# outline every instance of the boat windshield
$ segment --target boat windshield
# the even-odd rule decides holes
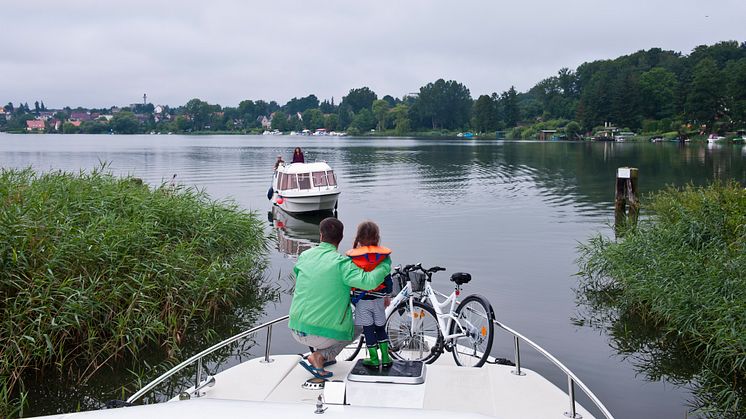
[[[319,172],[313,172],[312,175],[313,181],[313,185],[316,187],[327,186],[327,177],[326,172],[322,171],[317,171]]]
[[[296,189],[298,188],[298,182],[295,174],[288,174],[282,173],[280,177],[279,187],[281,190]]]
[[[336,177],[333,171],[334,170],[330,170],[326,172],[327,174],[328,185],[331,186],[336,186],[337,184]]]
[[[310,174],[308,173],[301,173],[297,175],[297,180],[299,188],[302,190],[311,188],[311,183]]]

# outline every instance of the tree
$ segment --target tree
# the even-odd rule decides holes
[[[392,108],[397,105],[400,101],[390,95],[386,95],[381,99],[387,101],[390,107]]]
[[[520,111],[518,106],[517,93],[513,85],[509,90],[502,93],[500,97],[500,107],[502,112],[503,120],[505,127],[511,128],[516,126],[520,120]]]
[[[688,116],[700,124],[704,124],[711,128],[712,124],[722,114],[724,102],[723,91],[725,86],[720,72],[715,61],[711,58],[705,58],[695,65],[686,105],[687,116]]]
[[[324,128],[330,131],[338,130],[339,128],[339,116],[336,114],[332,113],[324,116]]]
[[[275,129],[281,131],[288,131],[289,125],[288,120],[288,116],[282,111],[276,111],[272,117],[271,125],[272,129]]]
[[[318,109],[309,109],[302,113],[303,119],[303,124],[307,129],[314,130],[324,127],[325,121],[323,113]]]
[[[497,105],[493,99],[493,98],[487,95],[481,95],[475,102],[474,104],[472,124],[474,129],[479,132],[493,131],[497,129],[498,122]]]
[[[394,122],[395,131],[397,135],[403,135],[409,132],[411,128],[411,124],[409,116],[409,106],[403,103],[398,103],[390,112],[390,116]]]
[[[746,125],[746,57],[737,61],[729,63],[724,71],[727,81],[727,87],[726,89],[731,118],[737,124],[737,128],[744,128]]]
[[[472,104],[472,101],[469,90],[463,85],[453,80],[447,81],[440,79],[433,83],[429,83],[425,86],[421,87],[417,101],[417,109],[419,116],[430,121],[433,129],[443,128],[448,129],[456,129],[465,126],[469,121]]]
[[[347,104],[343,103],[337,108],[338,114],[338,128],[342,130],[347,129],[350,125],[354,116],[354,114],[351,109],[351,107]]]
[[[135,118],[134,114],[130,112],[120,112],[114,115],[110,123],[113,131],[118,134],[134,134],[140,132],[140,125],[139,121]]]
[[[192,130],[199,131],[204,130],[206,125],[210,124],[211,109],[210,105],[206,102],[199,100],[201,99],[194,98],[187,102],[185,106],[184,105],[185,112],[190,118],[192,122]]]
[[[332,97],[332,102],[325,100],[319,105],[319,108],[323,114],[330,114],[336,112],[336,108],[333,103],[333,99]]]
[[[361,87],[363,88],[351,89],[347,96],[343,97],[341,105],[347,105],[353,113],[357,114],[361,109],[371,109],[372,103],[377,99],[377,95],[367,87]]]
[[[570,139],[574,139],[578,138],[581,130],[580,124],[574,121],[570,121],[565,127],[565,135]]]
[[[390,107],[389,102],[382,100],[377,100],[372,103],[372,111],[374,115],[378,122],[377,125],[377,131],[385,131],[386,127],[387,118]]]
[[[309,109],[315,109],[319,107],[319,99],[314,95],[312,94],[308,96],[301,98],[293,98],[284,106],[282,108],[283,111],[290,115],[300,112],[301,113]]]
[[[372,112],[366,108],[362,108],[354,117],[352,122],[350,126],[355,128],[361,132],[366,132],[372,130],[376,125],[376,119]]]
[[[39,101],[35,101],[34,106],[34,112],[38,115],[41,110],[40,106]]]
[[[666,69],[659,67],[655,67],[650,70],[641,74],[639,82],[640,86],[642,111],[644,117],[656,119],[669,118],[674,116],[675,112],[675,96],[678,82],[674,73]]]

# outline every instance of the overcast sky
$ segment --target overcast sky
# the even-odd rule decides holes
[[[565,66],[573,69],[584,62],[617,57],[654,46],[687,54],[696,46],[726,40],[746,41],[746,0],[526,0],[514,1],[492,0],[386,0],[370,1],[350,0],[190,1],[131,0],[127,1],[77,0],[53,1],[3,0],[0,6],[1,45],[0,50],[0,103],[44,101],[47,107],[77,106],[104,107],[138,102],[146,92],[150,103],[179,105],[194,97],[232,107],[244,99],[276,100],[283,105],[289,98],[315,94],[321,99],[334,97],[336,103],[353,87],[370,86],[380,97],[389,94],[398,98],[438,78],[453,79],[465,84],[474,96],[507,90],[512,84],[521,92]]]

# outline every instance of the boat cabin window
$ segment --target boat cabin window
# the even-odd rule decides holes
[[[322,171],[317,171],[319,172],[313,172],[312,174],[314,187],[328,186],[327,185],[327,179],[326,172]]]
[[[295,174],[289,174],[281,173],[280,178],[279,185],[279,189],[284,190],[293,189],[297,189],[298,187],[297,179]]]
[[[301,173],[297,175],[297,179],[298,185],[301,190],[306,189],[310,189],[311,187],[311,183],[310,174],[308,173]]]
[[[336,186],[337,184],[336,178],[334,173],[333,170],[332,170],[325,172],[327,173],[328,185],[331,186]]]

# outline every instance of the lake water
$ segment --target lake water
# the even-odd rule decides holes
[[[596,234],[612,235],[615,169],[624,166],[638,167],[640,191],[643,195],[669,185],[702,184],[714,179],[733,179],[746,184],[745,151],[739,146],[680,145],[676,143],[608,143],[512,142],[491,140],[228,136],[41,136],[0,134],[0,166],[8,169],[31,166],[40,171],[59,169],[70,171],[89,170],[107,161],[115,174],[131,174],[153,185],[169,181],[175,173],[177,182],[205,189],[215,199],[232,199],[245,208],[259,212],[276,240],[266,281],[288,282],[294,259],[292,254],[317,240],[317,220],[299,219],[280,212],[269,222],[270,205],[266,197],[275,157],[282,154],[288,161],[295,146],[303,147],[307,161],[325,160],[335,169],[341,189],[338,216],[348,228],[340,249],[349,249],[356,224],[370,218],[381,226],[383,244],[393,249],[394,264],[420,263],[445,267],[449,270],[434,277],[434,287],[449,292],[449,274],[458,271],[469,271],[474,279],[464,287],[465,294],[480,293],[492,302],[497,318],[542,345],[575,372],[617,417],[663,418],[686,417],[690,395],[687,389],[663,381],[647,381],[631,360],[617,354],[609,337],[600,329],[577,325],[573,319],[583,314],[575,295],[577,244]],[[48,382],[30,386],[32,414],[74,410],[77,405],[94,405],[117,391],[117,373],[108,385],[59,389]],[[565,377],[534,352],[524,348],[522,365],[541,372],[565,389]],[[287,313],[290,297],[285,295],[261,309],[260,319],[271,319]],[[276,330],[273,351],[293,353],[301,352],[282,327]],[[507,335],[498,334],[493,355],[512,358],[512,342]]]

